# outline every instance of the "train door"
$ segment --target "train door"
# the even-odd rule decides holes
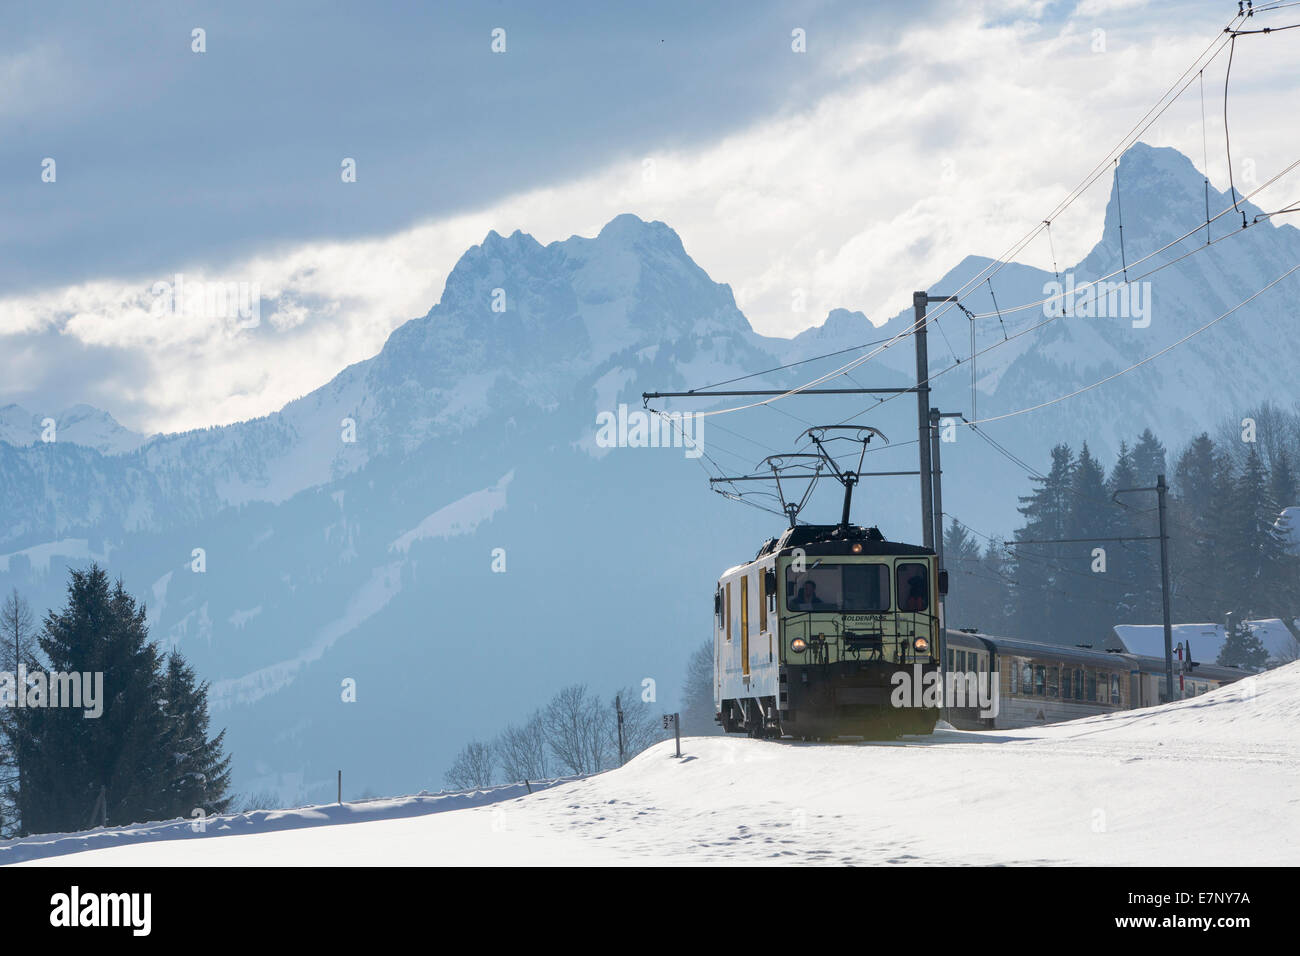
[[[714,598],[714,665],[715,703],[721,701],[722,677],[725,659],[726,648],[724,644],[726,614],[724,600],[724,584],[719,581]]]
[[[774,598],[769,594],[768,581],[771,574],[774,578],[774,572],[761,567],[756,570],[756,582],[758,590],[757,598],[759,603],[759,633],[767,637],[768,657],[768,663],[774,662],[774,641],[769,622],[769,603]]]
[[[734,660],[732,638],[733,627],[732,622],[732,582],[726,581],[723,587],[724,592],[723,609],[723,635],[724,640],[723,665],[719,670],[722,675],[728,673]]]
[[[750,673],[749,644],[749,573],[747,572],[740,577],[740,629],[742,672],[743,676],[747,678]]]

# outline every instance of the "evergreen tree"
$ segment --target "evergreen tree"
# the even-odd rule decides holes
[[[177,655],[168,667],[148,638],[145,608],[128,595],[120,581],[111,586],[103,569],[94,564],[88,570],[72,570],[64,609],[48,613],[39,641],[51,671],[102,676],[101,716],[88,718],[82,708],[46,707],[27,709],[28,732],[17,755],[24,775],[20,806],[24,833],[72,831],[103,822],[113,825],[186,816],[195,808],[224,810],[229,761],[221,753],[222,735],[207,741],[206,685],[195,687],[193,675]]]
[[[1256,671],[1263,669],[1268,656],[1261,640],[1243,623],[1234,620],[1226,633],[1224,642],[1217,659],[1217,663],[1224,666],[1234,666]]]
[[[1145,486],[1152,486],[1156,483],[1157,475],[1167,474],[1166,457],[1166,449],[1149,428],[1143,431],[1132,451],[1133,467],[1140,485]]]
[[[1003,587],[1000,583],[990,581],[982,570],[982,558],[978,542],[956,519],[952,519],[944,534],[944,563],[951,580],[950,591],[945,602],[945,625],[950,628],[973,627],[983,630],[988,627],[988,622],[983,612],[992,589]]]
[[[1225,592],[1223,569],[1219,567],[1215,541],[1221,510],[1227,502],[1220,498],[1230,485],[1230,462],[1207,433],[1203,433],[1190,443],[1180,456],[1175,468],[1170,507],[1171,558],[1175,616],[1180,619],[1218,620],[1227,609],[1221,601]]]
[[[1013,562],[1001,541],[991,541],[987,544],[982,560],[982,570],[991,580],[985,614],[977,626],[986,633],[997,635],[1007,635],[1012,633],[1014,609],[1017,597],[1012,575],[1014,567]]]
[[[72,570],[66,608],[48,615],[40,642],[53,671],[103,674],[103,714],[87,720],[79,709],[45,708],[28,711],[31,728],[27,751],[19,753],[25,776],[21,816],[26,832],[74,831],[96,823],[122,824],[161,818],[166,787],[166,757],[156,745],[164,737],[165,723],[158,705],[162,665],[157,651],[147,639],[144,614],[119,584],[113,588],[103,570],[94,565],[87,571]]]
[[[1277,460],[1271,471],[1270,490],[1274,501],[1280,509],[1300,504],[1300,487],[1297,476],[1294,470],[1290,453],[1284,450],[1279,453]]]
[[[1111,543],[1094,540],[1108,535],[1115,507],[1108,499],[1105,473],[1101,464],[1091,453],[1085,441],[1073,472],[1066,533],[1067,538],[1095,539],[1067,545],[1063,550],[1067,553],[1071,582],[1067,587],[1067,613],[1073,627],[1068,633],[1073,642],[1102,646],[1116,623],[1115,590],[1110,574],[1110,558],[1114,549]]]
[[[1243,564],[1242,556],[1236,551],[1238,518],[1234,505],[1238,479],[1232,457],[1225,453],[1218,457],[1214,474],[1212,491],[1206,505],[1205,522],[1205,550],[1199,581],[1212,597],[1216,620],[1228,611],[1240,611],[1242,604],[1239,585],[1236,579]]]
[[[1070,628],[1067,574],[1061,573],[1065,557],[1060,544],[1029,544],[1015,548],[1015,577],[1018,583],[1012,624],[1015,635],[1028,639],[1040,639],[1051,634],[1068,633]],[[1075,465],[1072,450],[1066,445],[1060,444],[1052,449],[1052,467],[1045,477],[1032,479],[1038,486],[1031,495],[1020,498],[1019,512],[1025,517],[1025,524],[1016,533],[1016,541],[1053,541],[1065,537],[1069,524],[1069,502]]]
[[[1136,622],[1153,622],[1162,619],[1162,607],[1158,541],[1138,541],[1124,544],[1123,548],[1133,568],[1132,579]],[[1167,474],[1166,449],[1149,428],[1144,430],[1132,450],[1132,464],[1135,482],[1137,487],[1151,487],[1155,485],[1159,475]],[[1144,495],[1128,495],[1120,498],[1132,509],[1128,512],[1130,535],[1142,537],[1156,536],[1159,532],[1155,492]]]
[[[224,729],[213,738],[208,737],[209,719],[207,700],[208,682],[197,683],[194,672],[177,650],[168,656],[164,685],[163,711],[169,721],[166,749],[170,758],[168,806],[164,811],[165,816],[191,816],[194,809],[202,809],[211,814],[227,812],[232,802],[229,794],[230,758],[223,751]]]
[[[1278,508],[1269,491],[1269,477],[1259,453],[1253,446],[1247,457],[1245,466],[1235,486],[1233,497],[1228,509],[1233,521],[1228,556],[1236,589],[1237,608],[1267,612],[1271,614],[1285,613],[1290,609],[1285,599],[1295,586],[1286,573],[1291,564],[1282,532],[1275,524]]]
[[[1112,604],[1114,623],[1144,623],[1148,600],[1146,591],[1150,574],[1145,564],[1149,557],[1145,549],[1139,547],[1141,542],[1115,542],[1108,550],[1108,571],[1112,585]],[[1114,496],[1122,489],[1140,487],[1132,452],[1126,443],[1121,443],[1120,451],[1106,486],[1107,495],[1119,503],[1109,511],[1107,525],[1110,537],[1138,537],[1146,531],[1135,515],[1134,495]]]

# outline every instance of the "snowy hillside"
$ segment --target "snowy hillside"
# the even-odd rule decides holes
[[[576,680],[608,694],[651,677],[668,710],[690,652],[707,636],[710,582],[783,524],[781,518],[724,501],[705,482],[711,468],[747,471],[764,455],[785,449],[807,423],[841,420],[874,400],[836,397],[706,419],[702,440],[710,460],[690,460],[680,448],[602,448],[595,440],[598,414],[641,408],[641,391],[695,388],[881,338],[910,323],[910,310],[877,329],[862,314],[836,309],[823,325],[788,341],[755,335],[727,287],[703,272],[670,227],[624,214],[592,236],[542,245],[526,234],[489,235],[459,259],[436,306],[397,329],[377,356],[342,370],[330,383],[259,420],[138,441],[114,431],[104,413],[77,412],[52,444],[32,439],[36,415],[9,407],[0,416],[0,593],[16,586],[39,612],[62,601],[67,567],[97,559],[147,603],[153,637],[181,649],[211,686],[214,723],[228,728],[237,791],[275,790],[288,802],[329,799],[339,767],[374,790],[435,789],[454,751],[474,734],[490,734]],[[1173,445],[1263,397],[1293,396],[1300,351],[1290,311],[1299,278],[1134,374],[1041,412],[988,425],[989,434],[1041,468],[1050,443],[1088,439],[1103,457],[1148,426]],[[1300,230],[1266,222],[1151,277],[1149,324],[1070,317],[994,349],[978,363],[978,416],[1015,410],[1120,370],[1213,318],[1300,260]],[[1121,160],[1127,254],[1132,262],[1204,215],[1200,173],[1180,154],[1137,145]],[[944,509],[989,534],[1010,532],[1028,476],[961,431],[944,453]],[[853,516],[899,541],[918,537],[915,479],[891,478],[861,488]],[[895,401],[866,417],[897,443],[872,457],[880,470],[915,468],[915,402]],[[1001,307],[1040,300],[1052,273],[1011,264],[994,281]],[[864,385],[905,386],[916,375],[909,341],[852,373]],[[1117,212],[1112,208],[1102,240],[1077,270],[1081,282],[1117,262]],[[970,410],[968,365],[936,379],[935,405]],[[745,388],[798,384],[846,360],[842,357],[745,381]],[[929,288],[948,293],[988,261],[971,256]],[[955,351],[968,342],[966,319],[953,312],[942,324]],[[1011,333],[1044,320],[1041,309],[1006,315]],[[931,335],[932,370],[952,362],[943,335]],[[980,347],[1002,340],[995,317],[976,327]],[[987,286],[966,299],[975,313],[993,310]],[[822,496],[805,516],[835,513],[835,502]],[[356,703],[339,699],[343,681],[356,680]],[[661,407],[695,412],[705,405],[681,400]]]
[[[490,806],[413,815],[409,803],[392,801],[390,818],[333,827],[345,811],[320,807],[317,826],[279,829],[272,814],[166,840],[130,829],[87,838],[86,845],[121,844],[85,852],[34,859],[37,864],[168,866],[514,864],[878,864],[1141,865],[1300,865],[1300,663],[1192,699],[1042,728],[997,732],[943,731],[893,744],[807,744],[688,737],[680,762],[669,743],[659,744],[618,770],[523,797],[507,793]],[[35,839],[0,847],[0,861],[67,849]]]

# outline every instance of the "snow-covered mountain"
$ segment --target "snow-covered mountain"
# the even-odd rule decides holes
[[[42,442],[61,441],[93,449],[108,457],[136,450],[147,438],[122,426],[108,413],[84,404],[75,405],[55,415],[41,415],[33,413],[15,404],[0,407],[0,441],[16,446],[27,446]]]
[[[344,369],[332,382],[260,420],[151,438],[135,448],[102,413],[73,415],[53,443],[32,439],[33,415],[6,408],[0,438],[0,590],[16,586],[40,609],[61,601],[66,567],[98,559],[147,602],[154,637],[180,647],[211,683],[215,722],[227,726],[239,789],[279,788],[286,800],[328,796],[337,770],[386,792],[435,785],[457,746],[524,714],[565,683],[582,680],[609,692],[651,677],[669,710],[686,656],[708,633],[706,606],[715,574],[750,553],[782,520],[710,495],[706,472],[749,469],[763,455],[787,449],[806,423],[837,421],[876,403],[868,397],[805,398],[704,421],[704,459],[691,460],[681,448],[603,447],[596,439],[598,413],[640,409],[641,391],[695,388],[882,338],[911,323],[910,306],[877,330],[859,313],[840,310],[790,341],[754,334],[729,290],[697,267],[671,228],[624,214],[596,235],[542,245],[526,234],[489,235],[456,263],[439,304],[396,330],[377,356]],[[1046,409],[986,426],[1009,449],[1041,467],[1052,442],[1088,440],[1107,464],[1119,442],[1149,426],[1173,445],[1262,398],[1294,398],[1300,347],[1289,312],[1300,282],[1294,277],[1218,325],[1130,375]],[[1300,231],[1265,222],[1153,275],[1142,302],[1150,319],[1071,317],[1006,342],[978,360],[976,416],[982,418],[1036,404],[1113,373],[1177,340],[1300,262]],[[1122,159],[1125,255],[1132,263],[1203,219],[1202,175],[1176,152],[1137,146]],[[1009,532],[1027,476],[966,433],[944,451],[945,507],[978,528]],[[867,484],[855,498],[855,516],[904,541],[917,537],[915,478]],[[885,402],[867,417],[899,446],[872,454],[881,471],[914,467],[915,400]],[[1040,300],[1053,273],[1011,263],[993,281],[1001,308]],[[912,345],[905,341],[850,374],[861,384],[898,387],[915,377]],[[1102,240],[1074,271],[1081,282],[1118,266],[1118,218],[1113,199]],[[981,349],[1048,318],[1040,307],[977,322]],[[971,412],[969,364],[936,378],[936,406]],[[836,367],[862,350],[736,384],[740,388],[795,384]],[[989,261],[970,256],[929,289],[950,293]],[[953,311],[941,324],[958,357],[970,346],[967,319]],[[933,372],[953,362],[943,333],[930,335]],[[986,284],[963,300],[976,313],[994,311]],[[1195,237],[1161,256],[1169,260],[1205,240]],[[837,510],[820,497],[806,516]],[[347,679],[356,681],[356,702],[342,701]],[[708,406],[687,401],[659,406],[694,411]],[[1241,227],[1223,219],[1213,235]]]
[[[1118,172],[1123,191],[1123,250],[1121,254],[1119,199],[1112,189],[1101,240],[1079,264],[1061,264],[1061,274],[1011,263],[963,296],[963,305],[982,317],[975,322],[977,350],[993,349],[976,359],[977,395],[972,403],[970,365],[941,372],[970,351],[968,318],[951,308],[928,338],[937,404],[985,419],[1031,407],[1100,381],[1168,347],[1235,306],[1300,263],[1300,229],[1266,220],[1243,231],[1241,214],[1231,212],[1208,227],[1209,249],[1206,228],[1152,256],[1206,219],[1203,175],[1177,150],[1137,144],[1122,157]],[[1121,440],[1131,440],[1148,425],[1170,445],[1205,430],[1213,432],[1224,416],[1266,400],[1289,406],[1300,394],[1296,384],[1300,347],[1293,316],[1300,275],[1294,275],[1232,315],[1163,356],[1092,391],[1022,417],[987,424],[988,431],[1015,448],[1025,448],[1041,465],[1048,441],[1085,441],[1109,466]],[[1074,299],[1076,315],[1062,317],[1057,302],[1012,312],[1020,303],[1039,303],[1060,285],[1070,288],[1113,273],[1122,286],[1124,260],[1132,283],[1088,316],[1082,294]],[[970,256],[930,288],[931,293],[954,293],[991,262],[986,257]],[[817,330],[816,349],[831,349],[861,340],[857,322],[841,311],[836,331]],[[885,351],[879,362],[905,376],[914,375],[914,355],[910,342]],[[913,317],[910,304],[879,330],[886,335],[911,326]],[[1232,205],[1231,196],[1210,189],[1211,216]],[[1250,223],[1264,210],[1240,202]]]

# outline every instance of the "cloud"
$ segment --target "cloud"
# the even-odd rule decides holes
[[[595,231],[622,211],[663,220],[679,232],[688,251],[716,280],[732,283],[739,304],[760,332],[789,335],[818,322],[835,306],[861,310],[878,323],[909,305],[912,290],[929,285],[969,253],[996,256],[1046,215],[1131,126],[1222,28],[1217,9],[1182,17],[1176,25],[1109,7],[1081,26],[1072,16],[1046,24],[1035,10],[999,4],[981,8],[953,5],[946,15],[906,30],[888,48],[869,38],[818,67],[843,79],[836,89],[700,146],[654,150],[610,163],[599,170],[499,199],[473,212],[447,216],[381,237],[301,243],[211,271],[184,269],[187,282],[256,283],[261,290],[262,320],[254,329],[214,316],[156,315],[154,283],[172,281],[178,266],[162,262],[155,277],[97,281],[0,299],[0,337],[56,335],[123,359],[77,380],[125,424],[144,432],[231,422],[269,412],[331,379],[344,365],[372,356],[397,325],[430,309],[458,257],[492,228],[505,235],[519,228],[545,242]],[[1233,72],[1242,79],[1231,100],[1234,161],[1253,163],[1261,181],[1294,158],[1293,136],[1275,117],[1286,114],[1298,93],[1286,42],[1257,43]],[[1098,236],[1110,182],[1105,176],[1052,227],[1056,254],[1061,263],[1081,259]],[[1177,148],[1201,163],[1203,147],[1199,87],[1195,84],[1143,139]],[[1215,185],[1227,187],[1222,145],[1222,56],[1206,74],[1209,171]],[[33,394],[60,387],[66,405],[76,401],[54,351],[27,359],[23,380]],[[1051,266],[1046,241],[1026,250],[1021,260]],[[795,290],[805,293],[807,311],[794,312]],[[1092,31],[1106,29],[1101,50]]]

